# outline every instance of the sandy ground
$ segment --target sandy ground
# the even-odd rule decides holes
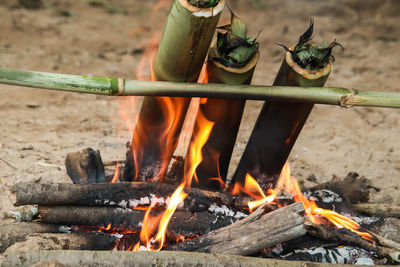
[[[38,10],[26,10],[11,0],[0,0],[0,66],[5,67],[74,74],[114,76],[134,79],[144,47],[151,42],[153,34],[162,31],[169,7],[168,3],[157,12],[154,18],[150,19],[151,10],[157,0],[109,0],[99,7],[92,6],[86,0],[68,1],[44,1],[45,7]],[[129,129],[133,123],[140,99],[120,98],[57,92],[19,87],[0,85],[0,157],[16,165],[16,170],[0,159],[0,213],[11,208],[9,188],[17,182],[69,182],[64,166],[64,160],[67,153],[89,147],[101,150],[103,160],[124,159],[125,143],[131,138]],[[293,44],[308,25],[310,17],[315,19],[315,38],[316,42],[338,40],[345,48],[345,52],[335,51],[336,61],[327,85],[378,91],[400,92],[400,29],[399,21],[400,1],[366,0],[331,1],[317,0],[282,1],[274,0],[231,0],[230,5],[243,20],[249,23],[249,30],[254,36],[262,28],[260,36],[261,57],[254,76],[253,84],[272,84],[285,52],[273,43]],[[333,175],[344,176],[351,171],[367,176],[381,191],[372,196],[372,201],[400,204],[400,143],[399,139],[400,111],[395,109],[361,108],[344,109],[339,107],[318,105],[314,109],[290,156],[293,174],[308,185],[307,177],[314,174],[319,182],[328,181]],[[248,102],[233,162],[233,166],[238,161],[262,102]],[[131,120],[130,124],[123,123],[120,110]],[[223,20],[227,22],[227,13]]]

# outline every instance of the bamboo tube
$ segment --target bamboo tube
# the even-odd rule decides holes
[[[196,82],[203,64],[221,13],[226,0],[220,0],[213,8],[199,8],[191,5],[185,0],[173,0],[170,11],[164,31],[152,68],[153,79],[161,81]],[[132,181],[139,178],[158,180],[163,178],[173,153],[177,146],[180,133],[188,107],[190,103],[190,98],[179,98],[145,97],[133,135],[131,148],[127,153],[127,163],[124,170],[123,180]]]
[[[232,179],[232,184],[239,182],[243,184],[247,172],[251,174],[264,189],[273,188],[286,161],[292,148],[296,141],[313,107],[314,103],[304,103],[274,102],[267,101],[263,106],[247,144],[244,152]],[[323,86],[329,75],[331,68],[330,62],[323,68],[316,70],[311,70],[300,67],[293,59],[291,53],[287,51],[279,71],[273,85],[278,86],[295,86],[306,87]],[[294,46],[290,49],[294,51]]]
[[[72,75],[42,72],[5,68],[0,68],[0,84],[5,84],[68,92],[95,94],[107,96],[160,96],[183,97],[197,97],[232,98],[254,100],[262,100],[281,101],[297,103],[308,103],[332,105],[348,108],[357,106],[372,107],[400,108],[400,93],[390,92],[367,91],[363,90],[342,88],[343,87],[306,87],[284,86],[247,85],[213,84],[214,83],[205,84],[174,82],[141,81],[135,80],[126,80],[122,78]]]
[[[214,122],[213,127],[207,141],[202,149],[202,162],[198,165],[196,172],[200,188],[209,188],[220,189],[224,185],[216,180],[210,180],[210,178],[220,178],[224,183],[226,180],[229,164],[236,139],[240,124],[246,100],[244,99],[220,98],[202,98],[200,102],[199,111],[207,120]],[[232,84],[250,84],[257,63],[259,58],[258,50],[252,57],[247,64],[242,67],[228,67],[214,60],[208,60],[206,67],[206,82]],[[199,114],[198,113],[196,120],[192,136],[192,142],[201,130]],[[219,58],[216,40],[210,48],[209,58]],[[193,143],[191,142],[189,146],[187,154],[188,156]],[[185,160],[189,161],[190,159],[187,155]],[[189,163],[185,162],[185,165]]]

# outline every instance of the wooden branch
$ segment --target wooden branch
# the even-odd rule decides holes
[[[231,225],[213,231],[197,238],[171,246],[167,247],[168,250],[178,250],[217,253],[243,255],[250,255],[269,247],[295,238],[307,234],[303,228],[304,218],[299,214],[305,212],[301,203],[295,203],[285,207],[263,215],[263,209],[258,209],[246,218]]]
[[[45,263],[54,262],[59,263],[66,267],[79,266],[134,266],[165,265],[170,267],[193,266],[211,266],[215,267],[236,266],[258,267],[261,266],[287,267],[302,267],[306,266],[325,267],[348,267],[348,265],[321,263],[316,263],[301,261],[288,261],[284,260],[248,257],[233,255],[216,254],[185,252],[165,251],[153,252],[136,252],[114,251],[64,251],[36,251],[16,253],[11,253],[0,255],[0,261],[5,266],[33,266],[33,264],[41,264],[42,267]]]
[[[400,206],[395,206],[382,203],[363,203],[359,204],[353,204],[352,207],[359,212],[362,213],[373,216],[387,217],[391,217],[400,218]]]
[[[69,250],[111,250],[118,245],[118,240],[114,235],[99,233],[79,232],[81,233],[37,233],[26,236],[26,240],[16,243],[8,248],[4,253],[13,253],[26,251],[47,250],[60,250],[64,249]]]
[[[145,183],[137,182],[135,183],[111,183],[84,185],[60,183],[58,184],[18,183],[11,188],[16,198],[15,205],[20,205],[35,204],[47,206],[64,205],[99,206],[128,207],[134,206],[140,203],[148,205],[155,194],[165,199],[175,191],[176,186],[168,184]],[[246,197],[234,196],[228,193],[220,192],[215,192],[191,188],[184,191],[188,193],[188,197],[184,201],[184,206],[179,209],[194,211],[203,211],[207,210],[213,205],[223,205],[241,210],[248,210],[247,202],[253,199]]]
[[[25,240],[26,236],[33,233],[57,233],[61,230],[58,225],[46,225],[35,223],[28,223],[24,222],[22,223],[16,223],[4,225],[0,225],[0,253],[2,253],[10,246],[17,242]]]
[[[51,207],[39,206],[39,214],[44,223],[68,225],[100,226],[105,227],[111,223],[112,227],[140,231],[145,212],[144,210],[137,210],[108,207],[96,207],[74,206],[53,206]],[[229,225],[238,220],[238,218],[214,214],[207,212],[200,212],[194,213],[187,211],[176,211],[172,217],[168,225],[169,232],[184,235],[203,234],[207,232],[224,226]],[[150,216],[156,216],[162,213],[160,211],[153,211]]]
[[[388,92],[375,92],[335,87],[304,87],[282,86],[249,85],[205,84],[188,83],[176,82],[157,82],[130,80],[125,80],[120,78],[84,76],[41,72],[4,68],[0,68],[0,83],[54,90],[117,96],[126,96],[130,95],[145,96],[209,97],[224,98],[228,98],[226,97],[256,100],[268,100],[322,104],[337,105],[343,107],[363,106],[378,107],[400,108],[400,93]]]
[[[361,238],[360,236],[353,234],[345,229],[335,229],[329,228],[309,222],[305,222],[304,226],[308,233],[319,238],[326,240],[333,241],[339,244],[345,244],[360,247],[368,251],[375,252],[379,258],[386,258],[391,261],[396,263],[400,263],[400,250],[394,248],[390,248],[386,247],[373,243]]]

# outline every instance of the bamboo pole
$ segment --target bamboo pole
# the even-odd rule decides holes
[[[189,155],[193,144],[192,142],[201,131],[201,116],[214,123],[213,127],[206,143],[202,148],[202,161],[196,169],[199,187],[206,188],[222,189],[224,185],[220,181],[209,178],[220,178],[224,183],[226,180],[229,164],[234,147],[240,124],[246,100],[244,99],[220,98],[201,98],[200,105],[191,140],[185,160],[185,166],[189,163],[190,159]],[[259,56],[258,50],[243,67],[225,66],[214,59],[216,59],[220,57],[217,47],[217,43],[215,40],[210,48],[209,57],[206,67],[206,83],[213,83],[238,84],[250,84]]]
[[[239,163],[233,176],[232,180],[232,184],[238,182],[243,184],[247,173],[251,174],[257,181],[263,189],[273,188],[277,181],[284,165],[314,105],[313,103],[293,103],[280,101],[276,102],[266,101],[263,106]],[[289,86],[312,87],[324,85],[331,71],[331,66],[330,62],[325,66],[316,70],[310,70],[302,67],[296,63],[290,51],[294,51],[296,46],[292,46],[286,53],[279,71],[273,84],[279,86]]]
[[[309,103],[334,105],[346,108],[357,106],[394,108],[400,108],[400,93],[390,92],[369,91],[336,87],[308,87],[286,86],[242,85],[215,84],[213,83],[205,84],[174,82],[166,82],[148,81],[126,80],[121,78],[90,76],[85,76],[42,72],[5,68],[0,68],[0,84],[6,84],[31,87],[52,90],[94,94],[109,96],[162,96],[193,97],[236,98],[240,99],[257,100],[285,101],[296,103]]]
[[[186,0],[173,0],[170,11],[159,47],[152,66],[152,80],[186,82],[196,82],[198,78],[208,50],[221,13],[226,0],[220,0],[213,8],[200,8],[193,6]],[[167,97],[145,97],[141,109],[136,126],[133,132],[131,147],[127,154],[127,163],[124,169],[123,180],[130,181],[136,180],[140,177],[145,180],[158,180],[163,178],[178,143],[179,137],[191,98]]]

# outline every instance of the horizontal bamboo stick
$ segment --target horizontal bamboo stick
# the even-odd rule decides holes
[[[321,104],[338,105],[342,107],[362,106],[396,108],[400,108],[400,93],[388,92],[377,92],[335,87],[301,87],[279,86],[245,85],[211,84],[204,84],[173,82],[158,82],[127,80],[120,78],[85,76],[49,73],[14,69],[0,68],[0,83],[40,88],[54,90],[77,92],[116,96],[138,95],[143,96],[170,96],[193,97],[221,97],[242,98],[256,100],[283,100],[291,102],[301,102]]]

